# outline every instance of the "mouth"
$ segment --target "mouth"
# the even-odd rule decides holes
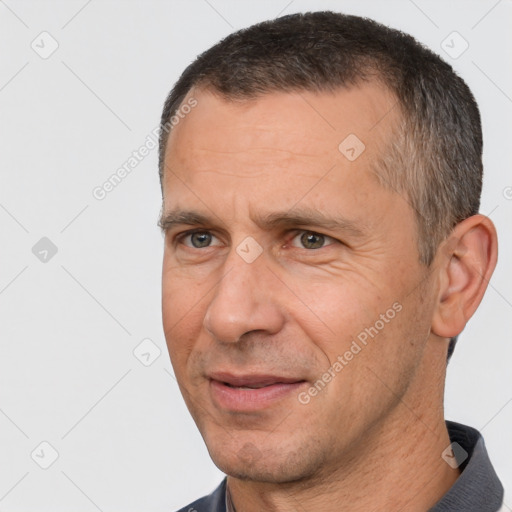
[[[295,392],[295,397],[301,387],[306,385],[305,379],[273,375],[258,374],[236,375],[218,372],[210,375],[210,392],[212,400],[220,409],[232,411],[246,412],[259,410],[267,408],[287,398]]]

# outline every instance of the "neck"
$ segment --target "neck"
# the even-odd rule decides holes
[[[296,482],[280,483],[244,481],[228,476],[227,482],[236,512],[258,512],[262,510],[277,512],[321,510],[325,512],[337,512],[343,504],[353,512],[368,512],[385,510],[408,511],[424,511],[432,507],[451,487],[459,475],[459,471],[450,467],[440,456],[450,443],[442,411],[442,383],[440,393],[427,402],[420,385],[422,376],[418,375],[418,385],[413,384],[402,400],[385,420],[367,431],[336,468],[322,468],[315,474]],[[418,400],[417,392],[422,394],[424,400]]]

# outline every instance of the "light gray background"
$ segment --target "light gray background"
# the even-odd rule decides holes
[[[465,330],[449,368],[446,399],[446,417],[483,429],[490,455],[510,497],[512,493],[512,343],[511,241],[512,209],[511,136],[512,132],[511,1],[263,1],[190,0],[158,1],[28,1],[0,0],[0,232],[2,237],[0,263],[0,510],[6,512],[171,511],[212,490],[223,476],[214,466],[186,409],[173,376],[161,328],[160,289],[162,238],[156,226],[161,201],[155,149],[102,201],[91,194],[142,145],[158,122],[164,98],[181,71],[196,55],[233,30],[285,13],[326,8],[368,16],[411,33],[444,56],[469,83],[482,109],[485,138],[485,184],[481,210],[495,221],[500,235],[500,261],[480,310]],[[464,41],[449,35],[456,30],[470,45],[456,60],[441,49],[442,40],[459,51]],[[45,236],[58,248],[57,254],[33,254],[32,247]],[[52,38],[60,45],[46,60],[39,55],[52,49]],[[132,351],[147,338],[139,353],[142,363]]]

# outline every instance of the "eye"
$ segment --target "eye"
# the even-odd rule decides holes
[[[299,233],[293,238],[292,243],[293,247],[299,247],[311,250],[319,249],[331,244],[336,241],[330,237],[316,232],[310,231],[304,231]]]
[[[217,238],[208,231],[194,231],[183,234],[179,239],[180,242],[187,246],[192,248],[199,249],[209,247],[215,245],[219,245]]]

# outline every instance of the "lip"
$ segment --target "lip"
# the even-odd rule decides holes
[[[231,411],[247,412],[265,409],[286,398],[291,394],[297,395],[300,388],[307,383],[304,379],[266,374],[256,374],[236,375],[224,372],[216,372],[209,375],[210,381],[210,394],[213,401],[219,408]]]

